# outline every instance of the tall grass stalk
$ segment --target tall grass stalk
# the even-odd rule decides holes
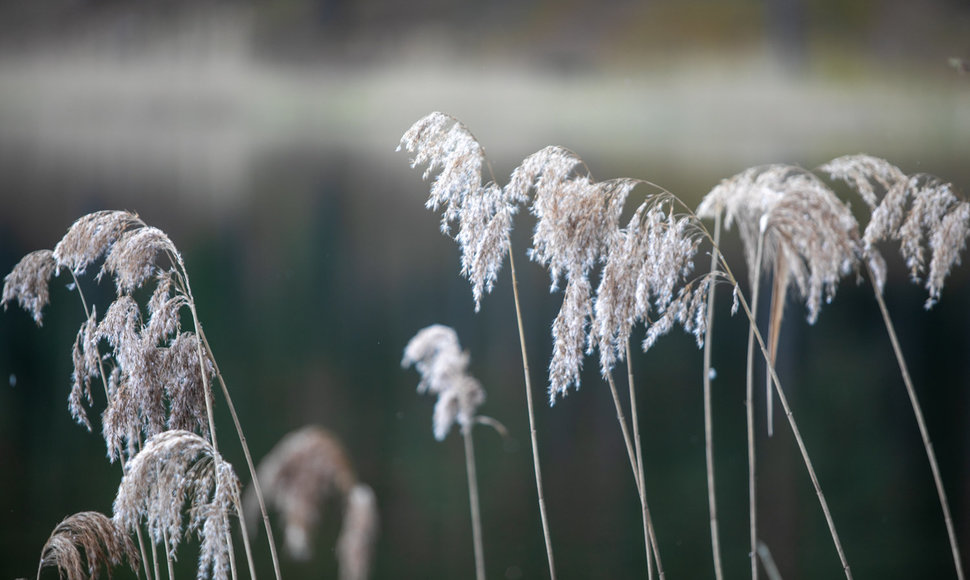
[[[651,515],[646,498],[646,487],[643,456],[642,452],[636,394],[629,341],[626,341],[625,350],[628,384],[631,407],[631,422],[633,427],[636,459],[636,473],[634,478],[638,485],[638,492],[641,505],[642,519],[644,530],[645,551],[649,580],[654,579],[652,559],[655,559],[657,572],[662,580],[664,574]]]
[[[418,393],[429,392],[438,396],[433,415],[433,434],[438,441],[444,440],[453,425],[458,423],[464,440],[473,535],[473,542],[477,580],[485,580],[485,569],[478,487],[475,466],[474,446],[471,431],[477,421],[477,409],[485,401],[485,394],[479,382],[466,372],[470,356],[461,350],[456,333],[452,328],[435,324],[421,330],[407,343],[401,363],[403,367],[414,366],[422,377],[418,387]]]
[[[513,217],[526,198],[525,193],[498,186],[482,146],[471,132],[460,121],[446,114],[434,112],[414,123],[402,137],[399,147],[413,153],[412,167],[428,164],[423,177],[428,180],[435,173],[426,207],[433,210],[442,209],[441,230],[448,235],[453,222],[458,221],[458,231],[455,236],[462,253],[461,272],[471,283],[476,313],[480,308],[483,295],[491,291],[505,256],[508,256],[522,359],[533,460],[542,530],[546,548],[550,578],[555,580],[556,576],[547,512],[544,498],[530,373],[523,326],[518,284],[510,238]],[[487,168],[491,180],[483,184],[482,166]]]
[[[747,437],[749,509],[749,531],[752,580],[757,580],[758,576],[757,544],[758,540],[757,531],[756,455],[755,436],[755,423],[753,389],[754,341],[754,334],[757,327],[757,307],[759,299],[761,268],[752,273],[754,280],[752,287],[752,303],[754,310],[749,329],[746,350],[746,381],[745,398]],[[759,235],[755,263],[760,264],[763,254],[764,235]]]
[[[970,203],[957,197],[951,184],[927,174],[906,175],[902,170],[883,159],[863,154],[838,157],[819,168],[831,177],[844,181],[850,185],[870,209],[870,218],[863,235],[862,250],[871,283],[917,423],[943,514],[957,578],[963,580],[964,572],[949,505],[926,423],[892,322],[882,294],[886,276],[886,265],[875,245],[883,241],[898,241],[912,280],[919,283],[925,275],[924,286],[929,295],[924,305],[929,310],[939,299],[945,279],[954,265],[960,263],[960,255],[970,234]],[[930,251],[931,257],[927,268],[925,245]]]
[[[943,515],[955,569],[958,579],[963,580],[964,573],[954,526],[947,497],[934,450],[928,430],[902,350],[882,294],[874,281],[872,285],[877,303],[898,364],[905,388],[911,404],[931,471]],[[869,273],[871,279],[875,281],[875,277],[870,268]]]
[[[474,550],[476,565],[476,580],[482,580],[486,579],[479,497],[475,461],[475,456],[472,429],[473,424],[462,426],[461,431],[464,442],[466,470],[468,481],[471,518],[472,522]]]
[[[539,509],[548,566],[551,580],[555,580],[556,576],[554,556],[546,506],[544,496],[538,445],[537,430],[535,424],[535,416],[530,374],[526,344],[520,304],[518,280],[516,272],[513,254],[510,243],[508,251],[510,273],[512,284],[517,326],[522,360],[531,446]]]
[[[715,486],[713,440],[713,425],[711,403],[711,384],[712,378],[711,351],[712,347],[711,336],[713,328],[714,300],[716,284],[710,284],[707,297],[707,321],[704,344],[703,390],[704,406],[705,441],[708,495],[710,518],[710,527],[715,577],[719,580],[723,578],[718,527]],[[719,213],[715,218],[714,232],[712,242],[710,277],[715,278],[717,271],[721,226],[721,217]]]

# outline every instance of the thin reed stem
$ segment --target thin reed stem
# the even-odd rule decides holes
[[[149,564],[140,526],[136,527],[136,534],[142,559],[142,563],[144,568],[146,580],[152,580],[152,578],[149,567]]]
[[[630,435],[625,416],[619,399],[618,392],[611,372],[607,376],[607,382],[609,386],[615,407],[617,419],[619,423],[626,448],[635,484],[638,489],[638,493],[641,488],[641,479],[639,469],[639,463],[635,454],[633,440]]]
[[[207,414],[210,431],[210,441],[213,448],[214,470],[218,474],[220,457],[218,451],[213,408],[212,404],[214,399],[210,382],[205,369],[205,359],[202,341],[196,341],[196,346],[200,367],[200,375],[202,380]],[[198,317],[194,299],[191,292],[188,278],[184,266],[179,256],[178,263],[183,273],[183,278],[188,299],[189,308],[197,334],[201,336],[201,324]],[[234,550],[232,548],[231,532],[227,532],[226,539],[230,563],[231,579],[236,580],[237,573]],[[244,520],[240,520],[242,535],[248,535]],[[255,580],[256,576],[255,569],[250,567],[250,576]],[[225,529],[230,530],[228,524]]]
[[[229,556],[231,580],[238,580],[238,574],[232,537],[231,528],[228,521],[228,515],[224,513],[222,517],[224,521],[224,525],[227,531],[226,537],[228,558]],[[255,569],[251,566],[250,569],[251,578],[255,580]],[[241,532],[244,537],[248,535],[245,527],[241,527]],[[248,563],[252,566],[252,560]]]
[[[631,409],[631,418],[636,456],[636,472],[634,478],[638,485],[638,491],[642,512],[642,518],[645,546],[645,552],[648,574],[648,579],[653,580],[653,570],[650,543],[650,526],[648,525],[649,515],[645,499],[645,486],[643,462],[636,396],[635,391],[630,348],[628,339],[625,345],[628,387]]]
[[[281,580],[278,557],[268,515],[250,452],[229,392],[210,345],[199,321],[187,273],[180,256],[176,254],[175,259],[182,273],[181,278],[184,284],[195,329],[199,339],[197,347],[201,365],[203,365],[201,374],[206,397],[206,406],[210,424],[211,439],[213,447],[217,452],[214,420],[211,403],[213,397],[207,374],[204,369],[203,348],[210,353],[210,358],[218,381],[230,412],[250,473],[267,532],[268,541],[275,572],[276,580]],[[240,527],[243,535],[248,536],[244,518],[240,518]],[[256,578],[251,556],[249,560],[251,578]]]
[[[704,346],[703,392],[704,402],[705,438],[705,450],[707,470],[708,499],[709,503],[711,540],[716,580],[721,580],[723,576],[718,528],[715,486],[713,448],[713,431],[711,401],[711,338],[713,322],[715,288],[716,284],[711,283],[708,290],[707,307],[707,321]],[[715,227],[711,260],[711,275],[717,270],[718,256],[718,245],[720,238],[721,220],[720,212],[715,220]]]
[[[842,565],[847,580],[852,580],[851,571],[834,524],[828,505],[819,483],[813,466],[778,377],[762,335],[757,328],[752,310],[743,294],[739,289],[738,282],[723,254],[719,252],[721,265],[728,280],[734,287],[739,305],[742,307],[749,322],[749,326],[758,342],[760,348],[786,416],[815,490],[827,524]],[[700,232],[716,247],[713,239],[706,228],[701,227]],[[674,196],[673,198],[681,204],[690,215],[700,223],[693,211]]]
[[[631,405],[631,420],[633,427],[635,448],[637,460],[637,472],[634,479],[638,482],[642,513],[648,574],[650,580],[654,578],[653,573],[651,545],[652,547],[657,569],[660,578],[664,577],[663,569],[656,542],[656,537],[646,496],[644,466],[638,422],[637,406],[631,357],[631,351],[628,339],[626,347],[627,374]]]
[[[244,510],[237,497],[234,501],[237,515],[240,521],[241,534],[249,568],[253,572],[255,569],[253,556],[248,533],[246,533],[247,527],[244,514]]]
[[[468,480],[474,549],[476,565],[476,580],[485,580],[485,566],[478,490],[472,433],[472,425],[463,425],[461,430],[464,441],[466,465]]]
[[[903,380],[917,423],[932,473],[935,485],[943,513],[954,564],[958,579],[963,580],[964,574],[955,531],[945,490],[943,484],[933,446],[931,442],[926,424],[907,365],[904,358],[892,321],[882,295],[875,283],[876,277],[867,263],[867,267],[874,294],[880,310]]]
[[[158,557],[157,554],[156,545],[154,542],[150,542],[150,546],[151,550],[153,566],[154,570],[154,578],[157,580],[161,580]],[[167,554],[167,545],[165,548]],[[171,576],[171,569],[170,574]]]
[[[746,397],[745,401],[747,429],[749,505],[750,552],[752,580],[757,580],[758,576],[757,542],[757,521],[756,471],[755,424],[753,389],[754,334],[757,323],[757,308],[759,297],[761,271],[760,264],[762,259],[764,236],[759,235],[755,263],[759,265],[753,274],[752,303],[754,307],[753,317],[749,326],[747,349],[746,376]]]
[[[509,261],[517,323],[522,357],[530,432],[539,508],[547,554],[548,563],[551,580],[556,578],[553,552],[544,497],[538,450],[537,433],[535,424],[534,409],[529,368],[520,303],[517,279],[510,242],[508,248]]]

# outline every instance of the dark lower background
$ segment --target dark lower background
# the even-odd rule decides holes
[[[382,520],[374,578],[469,578],[473,563],[462,445],[456,434],[438,444],[431,435],[432,398],[416,395],[417,374],[399,368],[403,346],[418,329],[436,322],[455,327],[489,396],[481,411],[509,426],[509,442],[485,429],[476,432],[487,567],[492,578],[542,578],[546,573],[530,453],[518,343],[507,270],[476,316],[454,244],[438,232],[438,217],[423,208],[428,186],[394,147],[411,122],[438,109],[459,116],[483,142],[501,183],[522,158],[548,144],[566,145],[585,159],[595,177],[637,176],[664,185],[693,206],[721,179],[757,163],[788,162],[812,168],[842,153],[882,155],[908,172],[933,171],[963,189],[970,180],[970,79],[948,65],[949,57],[970,57],[965,33],[970,13],[960,2],[767,2],[315,2],[279,0],[260,4],[114,2],[5,3],[0,12],[0,272],[7,272],[26,251],[53,246],[76,217],[103,208],[131,209],[169,234],[184,254],[204,324],[257,459],[288,431],[315,422],[342,438],[362,479],[376,490]],[[943,521],[915,423],[868,285],[848,279],[812,328],[793,301],[784,326],[779,369],[857,578],[953,575]],[[54,282],[42,329],[15,307],[2,314],[0,329],[0,578],[30,577],[49,532],[65,516],[83,510],[110,512],[121,469],[105,459],[103,440],[71,422],[66,406],[74,335],[84,315],[62,277]],[[563,579],[643,577],[645,569],[638,504],[608,391],[590,363],[582,389],[536,414],[558,575]],[[677,331],[635,361],[650,500],[667,574],[675,578],[712,577],[704,456],[701,357],[691,338]],[[970,546],[967,363],[969,313],[966,269],[956,269],[934,311],[922,310],[924,295],[893,258],[887,294],[930,426],[963,547]],[[838,577],[838,559],[790,432],[778,411],[775,438],[764,436],[763,400],[758,400],[760,530],[785,578]],[[714,422],[722,552],[728,577],[747,574],[747,502],[743,386],[745,323],[728,315],[729,297],[721,292],[715,334]],[[548,295],[548,275],[525,258],[532,217],[520,214],[514,239],[537,402],[544,401],[544,372],[559,295]],[[286,578],[333,577],[337,510],[330,506],[311,563],[282,562]],[[216,418],[224,453],[248,481],[225,405],[217,398]],[[180,553],[177,576],[194,575],[194,546]],[[261,577],[272,575],[263,538],[255,543]],[[729,235],[726,247],[742,272],[737,239]],[[106,300],[111,286],[89,283],[85,290]]]

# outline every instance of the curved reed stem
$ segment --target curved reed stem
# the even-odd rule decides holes
[[[279,564],[275,541],[269,519],[268,513],[258,479],[253,461],[233,403],[221,371],[213,355],[212,360],[216,375],[233,421],[247,464],[252,480],[253,487],[259,504],[273,563],[276,580],[281,580]],[[207,351],[212,355],[213,352],[204,332],[201,328],[197,328],[198,334]]]
[[[757,524],[756,466],[753,385],[754,335],[757,323],[757,308],[759,297],[761,270],[759,266],[753,274],[752,303],[754,307],[753,317],[749,326],[748,340],[746,350],[747,354],[746,369],[746,396],[745,400],[747,431],[749,506],[750,552],[752,580],[757,580],[758,576],[757,539]],[[760,265],[763,253],[764,236],[760,235],[758,239],[755,263]]]
[[[718,252],[721,265],[724,273],[730,283],[734,286],[739,304],[743,309],[766,362],[767,368],[801,454],[817,496],[847,580],[852,580],[851,570],[847,561],[826,500],[819,483],[813,466],[778,377],[765,342],[755,323],[753,312],[743,294],[739,289],[738,282],[723,254]],[[712,237],[691,208],[687,206],[678,198],[671,194],[672,198],[678,203],[700,224],[699,231],[717,248]],[[668,191],[657,186],[662,191]]]
[[[955,568],[958,579],[963,580],[964,574],[955,531],[946,494],[940,473],[936,457],[917,395],[895,331],[894,326],[883,298],[874,281],[875,277],[867,261],[867,269],[873,289],[903,380],[915,416],[934,481],[943,514]]]
[[[774,367],[770,362],[768,349],[760,333],[755,327],[754,333],[767,364],[767,368],[775,387],[775,391],[782,406],[791,428],[817,496],[842,565],[847,580],[852,580],[851,571],[834,524],[827,502],[823,493],[803,439],[798,428]],[[743,295],[739,293],[739,301],[753,327],[753,316],[750,308]],[[729,276],[733,279],[726,263],[722,257],[722,264]]]
[[[246,460],[263,518],[267,534],[276,580],[281,580],[278,557],[268,515],[263,498],[255,468],[248,445],[223,376],[216,361],[214,354],[198,318],[194,298],[191,291],[190,284],[186,270],[180,256],[176,254],[175,259],[182,273],[181,277],[184,284],[195,329],[199,338],[198,349],[201,365],[203,360],[202,348],[209,352],[211,361],[235,427]],[[212,390],[205,372],[201,373],[206,395],[206,405],[210,423],[211,438],[213,447],[217,451],[214,421],[211,405]],[[248,535],[244,518],[240,518],[240,526],[244,536]],[[255,580],[255,570],[250,556],[249,561],[251,577]]]
[[[639,497],[641,504],[644,539],[645,543],[645,553],[649,580],[653,580],[653,572],[651,548],[650,543],[651,539],[649,511],[646,505],[644,472],[640,434],[638,424],[638,415],[630,348],[627,340],[626,349],[627,377],[631,408],[631,421],[634,433],[634,441],[636,456],[636,471],[634,477],[637,483]]]
[[[544,498],[538,449],[537,434],[535,425],[534,408],[531,387],[530,375],[518,289],[518,282],[514,265],[514,259],[510,243],[508,252],[518,330],[522,357],[529,422],[535,475],[541,521],[544,537],[551,580],[555,580],[556,576],[551,540]]]
[[[631,357],[631,350],[627,340],[626,350],[627,374],[631,405],[631,421],[633,425],[635,449],[637,459],[635,479],[638,483],[638,489],[641,503],[647,565],[649,579],[653,579],[653,568],[651,564],[651,554],[655,558],[657,570],[661,580],[664,575],[651,516],[646,497],[644,469],[644,464],[641,445],[638,416]]]
[[[716,284],[711,283],[708,290],[707,307],[707,324],[704,345],[703,391],[704,405],[705,439],[705,446],[711,539],[715,573],[715,578],[719,580],[723,578],[718,527],[715,486],[713,448],[713,433],[711,401],[711,336],[713,323],[714,305],[714,297]],[[721,219],[720,212],[715,220],[711,264],[711,273],[716,272],[718,260],[718,244],[720,239]]]

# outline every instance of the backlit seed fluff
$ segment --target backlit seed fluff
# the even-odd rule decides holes
[[[63,519],[54,529],[42,549],[39,570],[48,567],[56,567],[61,578],[69,580],[97,580],[103,567],[111,578],[111,568],[118,566],[127,561],[131,570],[137,575],[140,558],[137,550],[129,535],[117,527],[112,519],[98,512],[87,511],[74,514]]]
[[[422,377],[418,387],[418,392],[430,392],[438,395],[433,417],[433,432],[437,440],[443,440],[456,421],[462,428],[470,428],[476,416],[478,407],[484,402],[485,394],[479,382],[467,373],[468,355],[461,350],[456,333],[449,327],[441,325],[432,325],[421,330],[410,340],[405,349],[402,364],[404,368],[414,365]]]
[[[126,229],[143,224],[136,214],[125,211],[106,210],[88,214],[75,221],[54,249],[53,255],[59,268],[67,268],[77,275],[83,274],[88,266],[105,254]]]
[[[503,189],[491,181],[483,184],[482,169],[486,162],[483,148],[462,123],[447,115],[435,111],[417,122],[403,135],[399,147],[414,155],[411,161],[412,167],[427,165],[423,177],[428,179],[434,176],[426,206],[434,211],[442,210],[441,230],[450,236],[452,223],[458,222],[458,232],[454,235],[461,251],[461,274],[471,282],[476,312],[480,307],[482,298],[494,285],[508,249],[508,239],[518,207],[526,199],[507,188]]]
[[[183,537],[194,531],[201,541],[197,578],[222,580],[229,577],[229,519],[236,514],[239,498],[239,483],[231,466],[214,450],[209,442],[192,433],[177,430],[164,432],[146,441],[141,451],[128,463],[114,502],[114,522],[121,530],[132,531],[144,523],[153,542],[162,545],[167,538],[166,550],[173,558]]]
[[[872,255],[877,255],[875,245],[883,241],[899,241],[900,251],[914,281],[924,280],[924,285],[929,295],[924,306],[929,309],[939,299],[945,280],[953,266],[960,263],[960,257],[970,231],[970,204],[956,195],[951,184],[927,174],[918,174],[907,177],[901,170],[881,159],[863,155],[851,155],[838,158],[822,166],[821,170],[836,178],[846,181],[865,199],[871,210],[871,216],[863,236],[865,250]],[[882,279],[877,271],[877,288],[882,291]],[[874,269],[885,266],[880,257]],[[926,250],[930,252],[929,265],[926,256]]]
[[[1,303],[6,310],[8,303],[15,300],[22,308],[30,313],[38,326],[42,326],[43,309],[49,302],[49,281],[55,270],[55,264],[52,251],[48,250],[37,250],[26,255],[18,262],[9,274],[5,277]]]

